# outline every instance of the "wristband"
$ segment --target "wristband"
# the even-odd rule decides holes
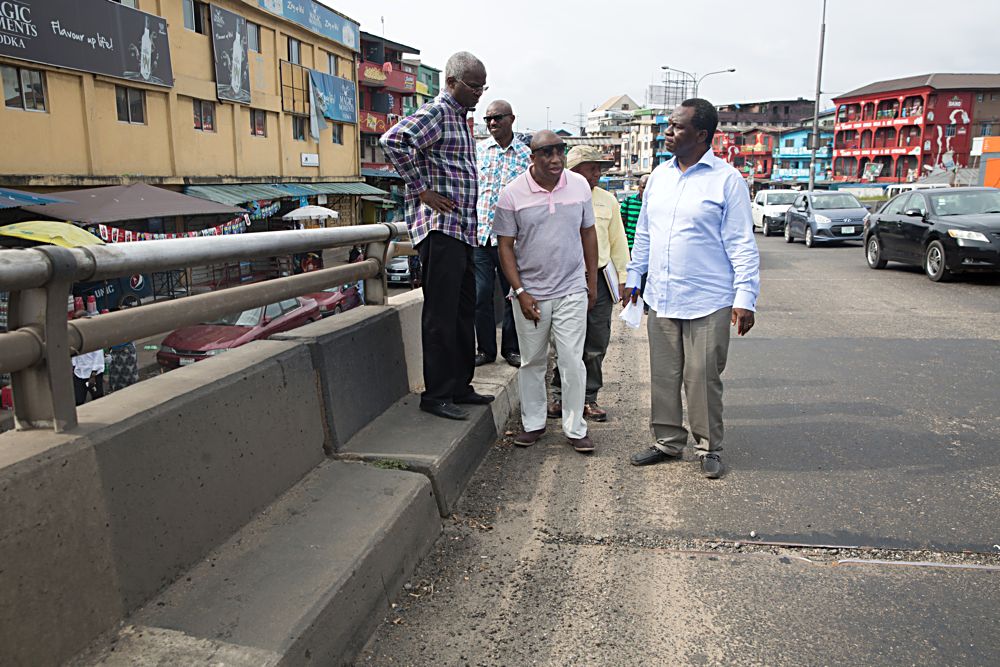
[[[523,287],[519,287],[513,291],[515,298],[519,296],[521,294],[525,292],[525,290]]]

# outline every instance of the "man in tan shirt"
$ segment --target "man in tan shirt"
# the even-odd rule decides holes
[[[612,289],[617,297],[622,298],[627,275],[626,268],[630,258],[619,204],[614,196],[598,186],[602,166],[610,164],[596,147],[589,146],[575,146],[568,152],[566,168],[583,176],[591,187],[598,246],[598,267],[596,303],[588,313],[583,359],[587,375],[584,414],[585,419],[602,422],[607,420],[607,412],[597,404],[598,393],[603,385],[602,363],[609,343],[613,305],[617,299],[612,297]],[[561,390],[559,374],[555,372],[552,383],[552,401],[547,409],[549,418],[558,418],[561,414]],[[613,264],[615,276],[611,285],[605,277],[605,268]]]

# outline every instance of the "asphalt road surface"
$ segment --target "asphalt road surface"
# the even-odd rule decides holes
[[[645,333],[616,324],[599,402],[610,412],[609,422],[590,426],[598,451],[589,458],[573,452],[552,421],[547,435],[531,449],[514,448],[509,436],[498,442],[472,481],[431,555],[425,560],[357,663],[364,665],[749,665],[852,664],[995,665],[1000,651],[1000,380],[1000,277],[979,276],[947,284],[932,284],[920,271],[891,264],[884,272],[867,269],[860,245],[810,249],[759,236],[763,274],[757,326],[748,337],[733,341],[724,378],[727,429],[722,480],[705,480],[693,460],[635,469],[627,456],[648,445],[648,353]]]

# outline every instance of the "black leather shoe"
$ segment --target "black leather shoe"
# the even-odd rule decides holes
[[[680,453],[672,455],[665,453],[656,447],[650,446],[649,448],[635,454],[630,457],[630,462],[636,466],[646,466],[668,461],[678,460],[682,457]]]
[[[456,398],[454,402],[457,404],[462,404],[485,405],[493,402],[495,397],[491,395],[480,394],[474,391],[460,398]]]
[[[715,453],[709,453],[701,458],[701,465],[702,471],[705,477],[711,479],[719,478],[722,474],[723,470],[723,465],[720,456]]]
[[[502,355],[509,365],[510,365],[518,369],[521,365],[521,355],[518,353],[510,353]]]
[[[482,353],[477,353],[475,357],[475,366],[478,367],[494,362],[494,359],[488,357]]]
[[[419,406],[421,410],[435,415],[440,417],[457,420],[464,420],[468,418],[468,413],[463,409],[451,402],[439,401],[421,401]]]

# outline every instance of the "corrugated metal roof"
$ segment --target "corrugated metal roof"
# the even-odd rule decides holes
[[[402,178],[396,171],[384,169],[379,169],[367,168],[361,167],[361,175],[365,177],[381,178],[400,179]]]
[[[1000,73],[931,73],[876,82],[837,96],[834,100],[845,99],[860,96],[928,86],[940,90],[968,90],[1000,88]]]
[[[185,194],[233,206],[256,200],[268,200],[324,194],[333,195],[361,196],[368,195],[381,196],[389,193],[362,182],[334,182],[328,183],[244,184],[206,185],[186,186]]]

